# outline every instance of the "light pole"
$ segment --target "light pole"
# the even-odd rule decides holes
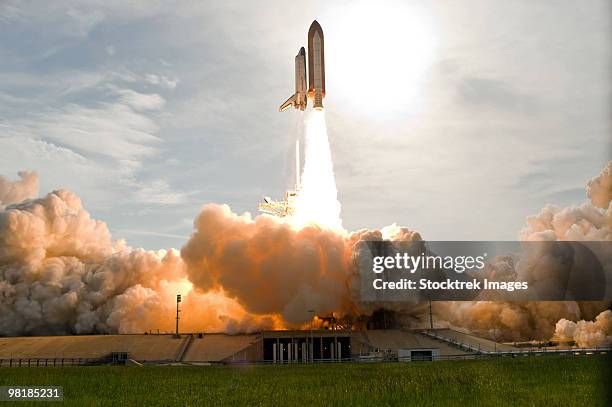
[[[497,329],[495,326],[494,331],[494,350],[495,354],[497,351],[497,347],[496,349],[497,343]]]
[[[313,329],[313,322],[315,315],[315,310],[308,310],[308,312],[313,314],[311,319],[310,328],[310,345],[308,351],[309,349],[310,358],[313,362],[314,360],[314,348]]]
[[[179,312],[180,312],[179,308],[179,304],[181,301],[181,294],[177,294],[176,301],[176,329],[175,336],[176,338],[180,338],[179,331]]]

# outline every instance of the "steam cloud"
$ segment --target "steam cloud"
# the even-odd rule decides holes
[[[528,338],[549,339],[553,334],[565,340],[573,340],[583,346],[596,346],[606,341],[612,333],[611,324],[602,322],[610,320],[609,302],[500,302],[478,301],[461,303],[437,303],[435,309],[439,317],[452,326],[464,328],[470,331],[502,340],[519,341]],[[548,204],[538,215],[527,217],[527,226],[518,233],[521,241],[555,241],[559,240],[580,241],[612,241],[612,162],[609,162],[600,174],[588,182],[587,195],[591,200],[578,206],[563,208]],[[498,259],[492,267],[502,270],[508,267],[507,259]],[[531,274],[536,269],[528,258],[526,263],[521,266]],[[581,319],[591,320],[597,316],[596,323],[584,321],[572,322]],[[540,263],[537,271],[541,273],[547,272]],[[610,259],[612,254],[608,253],[601,258]],[[603,264],[609,270],[612,264]]]
[[[0,330],[1,335],[86,333],[97,332],[140,332],[152,329],[171,330],[175,292],[188,291],[192,286],[185,278],[184,264],[177,250],[149,251],[127,247],[123,241],[112,242],[110,233],[105,223],[92,219],[82,206],[80,199],[72,192],[61,190],[50,193],[44,197],[10,205],[0,210]],[[183,326],[223,330],[252,330],[259,323],[272,327],[273,321],[247,316],[239,305],[218,292],[212,292],[206,295],[192,295],[185,301],[186,315],[198,315],[198,319],[188,317]],[[9,186],[10,196],[29,196],[36,179],[23,177],[23,182]]]
[[[608,346],[612,345],[612,311],[606,310],[598,315],[594,321],[586,321],[582,320],[577,322],[562,319],[556,324],[555,335],[559,340],[571,340],[581,347],[595,347]]]
[[[17,174],[22,178],[18,181],[11,181],[0,175],[0,208],[5,205],[7,205],[20,202],[26,199],[32,198],[37,196],[39,187],[38,176],[33,172],[22,171]]]
[[[289,325],[298,326],[310,320],[312,316],[307,310],[314,310],[319,314],[339,313],[357,315],[367,311],[367,307],[359,302],[358,271],[354,259],[360,255],[355,251],[356,243],[362,240],[382,240],[381,231],[359,231],[348,235],[314,225],[295,230],[289,221],[269,216],[259,216],[254,219],[248,214],[237,216],[225,205],[206,205],[195,222],[195,232],[180,253],[186,263],[189,279],[199,290],[221,289],[244,306],[247,311],[258,314],[279,314]],[[420,239],[419,235],[404,228],[394,228],[391,238],[406,240]]]
[[[259,329],[303,326],[310,321],[309,309],[321,314],[333,312],[355,318],[370,314],[382,306],[395,310],[406,325],[419,319],[422,308],[407,305],[364,304],[359,301],[359,280],[357,264],[361,257],[357,242],[388,239],[408,241],[421,240],[419,233],[395,225],[379,230],[364,230],[348,233],[314,225],[296,229],[289,221],[265,215],[252,217],[248,214],[236,215],[225,205],[205,204],[194,223],[194,233],[180,252],[173,250],[148,251],[129,247],[122,241],[113,241],[105,223],[91,218],[75,194],[61,189],[34,200],[38,179],[33,173],[21,173],[21,180],[13,183],[0,177],[0,198],[4,205],[0,210],[0,335],[111,332],[172,331],[175,293],[184,293],[182,324],[186,330],[219,330],[241,332]],[[515,340],[556,337],[583,345],[608,343],[611,331],[609,303],[544,302],[514,303],[479,301],[463,303],[438,303],[433,306],[437,321],[501,339]],[[540,214],[529,218],[519,237],[524,240],[611,240],[611,163],[587,185],[590,202],[571,208],[545,207]],[[503,257],[492,267],[506,268]]]

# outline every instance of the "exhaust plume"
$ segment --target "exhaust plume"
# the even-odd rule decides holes
[[[300,190],[297,200],[292,222],[298,228],[313,224],[328,228],[339,232],[343,231],[341,217],[340,218],[341,207],[337,197],[337,191],[333,169],[333,165],[326,124],[324,110],[314,109],[307,116],[305,123],[305,138],[306,144],[305,161]]]
[[[297,230],[281,219],[269,216],[258,216],[253,219],[248,213],[239,216],[233,213],[227,205],[205,205],[194,223],[195,231],[191,238],[183,248],[181,254],[187,265],[187,274],[195,287],[203,291],[221,288],[231,297],[236,299],[247,311],[257,314],[278,314],[290,324],[299,324],[307,322],[311,316],[307,311],[313,309],[320,313],[350,310],[351,304],[347,297],[348,271],[351,263],[349,246],[343,235],[314,225]]]
[[[173,331],[176,292],[183,294],[181,327],[188,331],[248,332],[263,329],[305,326],[310,320],[309,309],[320,315],[331,313],[354,321],[385,309],[403,326],[421,326],[425,309],[420,304],[361,303],[358,264],[364,257],[358,242],[377,240],[409,241],[422,240],[418,233],[395,225],[379,230],[364,230],[348,233],[311,223],[299,229],[289,220],[266,216],[236,215],[225,205],[205,204],[194,223],[194,233],[180,252],[173,249],[154,251],[128,247],[124,241],[113,241],[105,223],[91,218],[76,195],[62,189],[40,198],[9,204],[0,210],[0,335],[120,332]],[[603,312],[610,304],[589,302],[548,302],[514,303],[478,301],[461,303],[434,303],[436,326],[444,323],[501,340],[547,339],[555,333],[560,338],[571,338],[578,343],[605,343],[609,335],[609,313]],[[609,167],[588,184],[592,202],[569,208],[546,207],[539,215],[529,218],[520,235],[525,240],[610,240],[610,201],[597,201],[602,194],[609,196],[610,175]],[[507,259],[499,258],[490,266],[494,269],[508,267]],[[32,191],[18,196],[32,198]]]

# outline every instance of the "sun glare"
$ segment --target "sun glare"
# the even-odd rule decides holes
[[[342,106],[363,114],[371,114],[379,116],[383,113],[409,110],[417,105],[419,93],[424,77],[433,61],[437,43],[435,26],[430,12],[423,8],[401,3],[392,3],[385,7],[382,2],[363,2],[344,7],[335,13],[333,18],[334,24],[326,26],[326,65],[329,85],[327,91],[330,96],[342,102]]]

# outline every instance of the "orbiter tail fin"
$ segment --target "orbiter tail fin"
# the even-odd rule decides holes
[[[279,107],[279,111],[281,112],[291,107],[296,105],[297,101],[297,94],[293,94],[292,96]]]

